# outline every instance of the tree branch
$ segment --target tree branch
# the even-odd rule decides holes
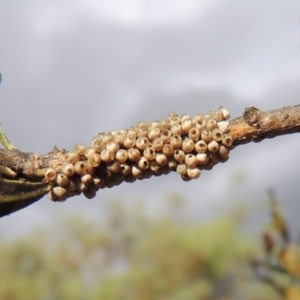
[[[124,174],[124,164],[117,162],[116,167],[122,167],[116,173],[113,169],[112,162],[105,162],[100,149],[98,153],[102,156],[102,162],[97,165],[90,166],[90,159],[82,154],[78,155],[78,159],[83,163],[82,167],[88,169],[83,172],[79,170],[67,177],[67,185],[57,183],[64,177],[63,166],[75,165],[76,161],[71,160],[69,151],[54,149],[49,153],[41,156],[33,153],[26,153],[13,148],[9,143],[1,129],[2,136],[6,142],[6,149],[0,149],[0,172],[1,176],[0,183],[0,217],[25,207],[35,202],[48,192],[51,199],[55,201],[64,201],[68,197],[84,193],[86,197],[92,198],[99,188],[111,187],[125,181],[134,182],[136,178],[142,179],[169,173],[171,171],[178,171],[178,166],[181,162],[166,154],[167,164],[158,164],[157,168],[151,168],[154,164],[149,160],[145,170],[138,166],[138,161],[128,158],[125,163],[130,167],[130,174]],[[222,132],[232,137],[233,143],[224,147],[229,151],[239,145],[251,142],[259,142],[267,138],[273,138],[280,135],[295,133],[300,131],[300,105],[296,105],[266,112],[261,111],[254,107],[246,108],[242,117],[227,121],[226,110],[221,118],[222,108],[203,117],[207,124],[215,117]],[[201,163],[195,168],[186,162],[188,169],[211,169],[218,161],[223,162],[227,160],[226,155],[220,155],[220,149],[217,154],[207,149],[206,153],[209,157],[209,163],[201,165]],[[199,151],[186,149],[186,153],[196,156]],[[188,138],[188,132],[182,131],[181,139]],[[189,180],[192,175],[188,176],[183,172],[181,177],[185,180]],[[194,123],[193,128],[201,127],[202,121]],[[222,141],[218,141],[218,148],[222,146]],[[143,155],[142,147],[137,153]],[[67,192],[59,197],[59,192]],[[150,138],[150,146],[154,143]],[[121,144],[121,148],[129,149]],[[163,154],[161,149],[156,152]],[[181,121],[181,127],[185,126]],[[170,162],[174,162],[173,166]],[[87,175],[85,179],[82,178]]]
[[[300,130],[300,104],[295,106],[291,106],[267,112],[263,112],[254,107],[246,108],[242,117],[231,120],[228,129],[233,138],[235,146],[252,142],[259,142],[267,138],[273,138],[277,136],[299,132]]]

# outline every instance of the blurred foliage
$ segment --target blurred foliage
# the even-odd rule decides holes
[[[260,241],[241,230],[241,220],[232,213],[220,219],[198,224],[189,221],[184,200],[180,195],[173,195],[165,199],[169,206],[169,214],[155,218],[148,217],[141,201],[133,207],[123,206],[121,201],[110,201],[107,207],[106,219],[101,222],[90,221],[78,216],[72,216],[58,221],[52,229],[38,229],[29,236],[11,241],[0,240],[0,300],[27,299],[39,299],[43,300],[62,299],[93,299],[116,300],[120,299],[167,300],[222,299],[226,300],[241,299],[281,299],[292,300],[297,299],[297,287],[288,281],[284,290],[261,277],[261,263],[266,268],[266,262],[252,258],[261,250]],[[266,254],[274,252],[273,234],[263,234]],[[282,261],[292,261],[286,265],[294,266],[295,261],[284,252],[280,252]],[[291,271],[298,276],[297,269],[291,267]]]
[[[272,223],[272,225],[269,229],[265,230],[262,236],[264,252],[261,258],[252,260],[252,263],[258,277],[264,282],[270,285],[281,297],[281,299],[288,300],[300,300],[300,259],[298,246],[291,241],[288,225],[280,211],[274,190],[269,190],[270,212]]]

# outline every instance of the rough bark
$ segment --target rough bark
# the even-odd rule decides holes
[[[300,130],[300,104],[295,106],[291,106],[267,112],[263,112],[254,107],[246,108],[242,117],[231,120],[228,129],[234,140],[234,145],[237,146],[241,144],[245,144],[251,142],[259,142],[267,138],[273,138],[277,136],[299,132]]]

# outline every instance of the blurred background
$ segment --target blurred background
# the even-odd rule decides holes
[[[164,119],[173,111],[183,114],[207,113],[222,106],[230,110],[232,118],[241,116],[245,107],[255,106],[262,110],[271,110],[285,106],[299,104],[300,86],[300,3],[295,0],[282,1],[276,0],[250,1],[144,0],[80,1],[74,0],[46,1],[24,0],[0,0],[0,70],[2,74],[2,83],[0,91],[0,120],[9,139],[20,150],[42,154],[49,152],[55,146],[69,150],[77,143],[89,145],[92,139],[98,132],[123,129],[134,125],[138,122]],[[94,200],[87,200],[82,196],[70,199],[63,203],[53,203],[46,197],[28,208],[1,219],[0,235],[3,240],[11,240],[33,233],[38,228],[50,228],[61,218],[72,215],[78,215],[87,220],[102,223],[107,217],[107,208],[118,199],[128,208],[143,205],[143,211],[150,220],[157,220],[170,213],[170,204],[166,199],[180,197],[184,198],[184,216],[177,216],[193,224],[204,223],[233,212],[241,211],[249,217],[244,228],[252,233],[259,232],[268,219],[267,192],[272,186],[282,201],[281,206],[293,228],[298,228],[299,167],[296,162],[300,145],[296,134],[238,147],[232,151],[229,162],[217,165],[211,172],[204,171],[198,180],[184,183],[176,173],[100,191]],[[298,233],[295,229],[292,234],[295,239]]]

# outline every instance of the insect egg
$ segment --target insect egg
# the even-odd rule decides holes
[[[116,160],[113,160],[113,161],[106,163],[106,166],[107,170],[108,170],[113,173],[116,173],[120,171],[121,167],[120,163]]]
[[[82,161],[79,161],[75,163],[74,168],[76,173],[80,175],[84,174],[86,171],[86,163]]]
[[[157,153],[156,156],[155,161],[156,161],[158,165],[162,166],[167,164],[167,157],[162,153]]]
[[[182,115],[181,120],[181,122],[184,122],[186,120],[191,120],[191,116],[189,115]]]
[[[182,150],[186,153],[188,153],[194,150],[194,144],[193,140],[192,140],[189,138],[185,138],[183,141],[182,146]]]
[[[155,174],[157,174],[159,172],[160,168],[160,167],[155,160],[153,160],[149,162],[149,167],[151,171]]]
[[[58,186],[53,188],[53,193],[57,196],[58,200],[61,200],[59,201],[66,199],[66,197],[68,193],[66,189],[62,187]]]
[[[143,172],[137,165],[133,164],[132,167],[131,171],[133,176],[138,178],[142,176]]]
[[[200,177],[201,173],[200,169],[196,168],[197,167],[191,168],[189,167],[187,170],[187,175],[192,179],[196,179]]]
[[[75,164],[78,160],[79,162],[79,155],[77,153],[73,152],[69,152],[64,155],[66,161],[72,164]]]
[[[230,147],[232,145],[233,141],[233,140],[232,136],[228,134],[224,134],[222,138],[222,142],[224,146]]]
[[[95,192],[96,193],[99,189],[100,188],[96,187],[93,183],[89,185],[88,188],[91,192]]]
[[[58,201],[58,198],[53,191],[53,189],[50,189],[49,193],[48,191],[48,196],[50,199],[50,200],[54,201]]]
[[[125,183],[126,182],[131,183],[135,182],[137,178],[131,174],[127,176],[124,178]]]
[[[203,129],[205,130],[202,130],[201,135],[201,139],[206,142],[210,142],[212,137],[211,136],[211,131],[207,129]]]
[[[162,130],[169,130],[171,126],[170,125],[169,121],[165,120],[164,120],[160,122],[162,123],[161,124]]]
[[[84,155],[87,148],[86,146],[81,144],[78,144],[74,146],[74,152],[78,154],[79,155]]]
[[[174,116],[170,118],[169,116],[170,127],[171,126],[172,126],[176,124],[180,124],[181,122],[180,118],[177,116],[178,117]]]
[[[211,131],[217,127],[217,121],[215,119],[211,118],[210,118],[206,120],[206,128]]]
[[[212,117],[211,114],[207,114],[203,116],[203,119],[206,121]]]
[[[95,148],[87,148],[85,152],[85,157],[87,158],[92,155],[96,153],[94,149]]]
[[[161,150],[163,146],[163,141],[162,139],[157,137],[158,138],[156,138],[152,141],[152,145],[151,145],[154,150],[157,151]]]
[[[49,182],[55,180],[57,174],[58,173],[54,170],[55,169],[50,167],[46,169],[45,174],[45,178],[47,182]]]
[[[101,152],[100,156],[102,161],[107,162],[109,162],[113,160],[114,158],[114,152],[110,151],[112,150],[105,149]]]
[[[107,188],[111,188],[115,186],[115,181],[112,179],[105,181],[105,187]]]
[[[197,161],[196,156],[192,154],[187,154],[185,157],[185,162],[188,167],[196,167],[198,162]]]
[[[174,158],[175,157],[171,157],[168,159],[168,163],[167,164],[169,169],[173,170],[176,169],[178,163],[177,162]]]
[[[94,140],[99,139],[103,139],[103,138],[106,133],[107,132],[101,132],[97,134],[97,136],[92,139]]]
[[[189,177],[188,174],[181,174],[181,177],[183,181],[187,182],[192,180],[193,179]]]
[[[109,142],[106,144],[106,149],[107,149],[115,153],[119,150],[120,146],[119,145],[116,141],[113,140]]]
[[[174,155],[174,159],[179,162],[183,162],[185,159],[185,152],[181,150],[175,150]]]
[[[139,161],[138,162],[138,167],[143,170],[145,170],[149,168],[149,162],[145,157],[141,157]]]
[[[157,139],[160,135],[160,129],[158,128],[155,128],[151,129],[148,133],[148,137],[152,142],[156,137]]]
[[[148,128],[146,127],[138,127],[137,136],[138,137],[147,137],[148,135]]]
[[[149,130],[151,130],[157,128],[161,130],[161,125],[159,121],[155,120],[149,124]]]
[[[190,129],[191,129],[193,125],[192,120],[188,119],[187,119],[185,120],[181,123],[182,132],[183,131],[184,133],[188,133]]]
[[[223,157],[228,157],[229,153],[229,150],[223,145],[222,144],[219,148],[219,154]]]
[[[172,123],[177,122],[175,123],[180,123],[180,119],[177,113],[175,112],[171,113],[170,113],[168,117],[168,120],[171,124],[172,127]]]
[[[137,126],[139,128],[147,128],[148,127],[148,123],[146,122],[139,122]]]
[[[105,133],[102,139],[104,143],[105,144],[106,144],[111,141],[114,140],[114,136],[110,133]]]
[[[221,110],[223,114],[224,120],[226,120],[230,118],[230,113],[226,108],[222,107],[219,109]]]
[[[182,174],[186,174],[187,172],[187,167],[185,163],[179,163],[177,166],[176,171],[177,173]]]
[[[223,163],[227,161],[229,159],[229,155],[225,156],[223,156],[219,155],[219,162]]]
[[[64,187],[68,184],[68,177],[66,175],[59,173],[58,175],[57,173],[56,182],[59,186]]]
[[[95,173],[95,168],[93,167],[88,163],[86,163],[86,173],[88,173],[92,175],[96,174]]]
[[[143,170],[143,174],[142,177],[146,179],[147,179],[153,176],[153,174],[150,169],[145,169],[147,170]]]
[[[75,179],[76,189],[81,192],[87,189],[87,185],[84,184],[81,180],[81,178],[77,178]]]
[[[214,141],[212,141],[208,143],[208,150],[211,152],[217,152],[219,150],[219,146],[218,142]]]
[[[95,197],[96,196],[96,192],[89,189],[83,191],[84,196],[88,199],[91,199]]]
[[[194,124],[195,129],[196,128],[199,129],[200,133],[206,128],[206,124],[205,120],[202,121]]]
[[[122,130],[118,132],[114,135],[114,141],[118,143],[119,145],[123,145],[126,135],[127,131],[126,133],[126,130]]]
[[[170,131],[172,135],[181,135],[182,131],[181,126],[180,124],[173,124],[175,125],[171,126]]]
[[[127,132],[126,138],[127,137],[131,137],[129,138],[135,139],[137,135],[138,129],[134,127],[131,127]]]
[[[214,112],[213,111],[212,117],[218,122],[223,121],[224,119],[224,117],[222,112],[220,109],[218,110]]]
[[[98,154],[96,153],[88,157],[88,164],[92,166],[92,167],[96,167],[100,165],[101,161],[101,156]]]
[[[177,149],[181,147],[182,145],[182,139],[180,135],[173,135],[170,140],[170,145],[172,145],[174,149]]]
[[[166,164],[165,166],[161,167],[160,171],[162,172],[160,173],[166,175],[170,173],[171,171]]]
[[[93,179],[91,175],[89,174],[85,174],[81,176],[81,182],[86,185],[88,185],[92,183],[93,181]]]
[[[105,149],[105,144],[103,140],[104,139],[96,139],[92,141],[92,146],[94,150],[96,153],[100,153],[101,151]]]
[[[145,137],[141,137],[137,139],[136,142],[136,147],[141,150],[142,150],[146,149],[149,145],[149,140]]]
[[[189,131],[188,135],[190,139],[194,141],[195,142],[199,140],[200,134],[200,130],[197,128],[191,128]]]
[[[210,161],[215,165],[219,163],[219,159],[217,153],[211,153],[209,154],[210,158]]]
[[[214,130],[213,128],[212,135],[212,139],[215,141],[221,141],[222,139],[223,134],[221,130],[217,128],[215,128]]]
[[[174,153],[174,149],[172,145],[170,144],[164,144],[163,148],[162,149],[162,153],[168,157],[172,156]]]
[[[125,175],[129,175],[131,172],[131,167],[126,163],[121,163],[121,172]]]
[[[125,140],[124,141],[124,145],[126,148],[130,148],[134,147],[136,141],[135,137],[126,136]]]
[[[128,158],[128,154],[126,150],[124,149],[119,149],[116,154],[115,156],[116,160],[120,162],[121,163],[125,162]]]
[[[198,123],[201,123],[203,120],[203,115],[199,114],[195,116],[192,120],[192,121],[194,125]]]
[[[146,159],[150,161],[155,159],[156,155],[156,153],[154,149],[150,147],[149,147],[145,149],[143,153],[143,155]]]
[[[225,132],[230,124],[228,121],[220,121],[222,122],[218,122],[218,126],[221,131],[224,132]]]
[[[134,148],[130,148],[129,150],[128,148],[128,158],[132,161],[138,161],[140,159],[141,155],[140,151],[138,149]]]
[[[114,138],[118,132],[119,131],[113,131],[109,132],[113,135]]]
[[[70,192],[77,190],[76,189],[76,185],[74,181],[73,180],[69,180],[68,185],[67,183],[66,189]]]
[[[205,153],[207,150],[207,145],[203,140],[199,140],[199,141],[195,143],[195,151],[198,153]]]
[[[208,161],[204,166],[203,164],[203,169],[208,170],[209,170],[213,169],[214,165],[212,161]]]
[[[198,164],[203,165],[207,163],[208,163],[209,159],[209,155],[208,157],[207,153],[198,153],[196,156],[196,157]]]
[[[117,185],[121,184],[124,180],[125,177],[123,173],[121,172],[117,172],[119,173],[114,173],[112,178],[115,183],[115,185]]]
[[[178,114],[175,112],[171,112],[173,113],[170,113],[168,117],[169,117],[169,119],[173,118],[174,117],[178,117]]]
[[[102,178],[98,177],[93,177],[93,182],[95,186],[99,188],[103,186],[104,184],[104,180]]]
[[[160,137],[162,140],[164,144],[169,142],[171,137],[171,132],[168,130],[163,130],[161,133]]]

